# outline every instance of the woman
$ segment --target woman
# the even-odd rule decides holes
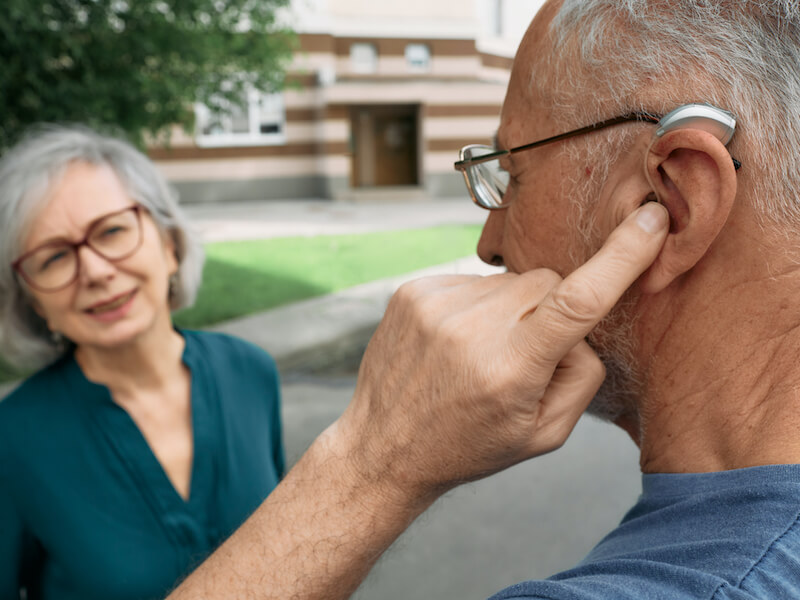
[[[223,335],[175,330],[169,311],[191,304],[199,287],[203,252],[188,234],[184,218],[154,164],[128,144],[83,128],[55,127],[37,131],[9,150],[0,163],[0,348],[7,361],[42,367],[0,403],[0,598],[107,600],[161,598],[245,519],[277,484],[284,468],[280,423],[278,378],[272,358],[254,346]]]

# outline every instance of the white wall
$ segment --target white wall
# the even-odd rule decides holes
[[[332,33],[339,36],[366,37],[475,38],[477,21],[474,2],[452,0],[292,0],[293,26],[299,31],[305,33]]]
[[[292,0],[291,14],[287,19],[296,30],[305,33],[331,33],[341,36],[393,37],[476,38],[486,50],[512,57],[528,25],[544,0],[316,0]],[[492,30],[498,1],[503,3],[503,21],[501,38]]]
[[[478,46],[480,50],[490,53],[506,56],[514,56],[517,47],[534,16],[545,0],[475,0],[478,19]],[[499,1],[503,2],[501,31],[502,35],[498,37],[493,29],[496,21],[496,6]]]

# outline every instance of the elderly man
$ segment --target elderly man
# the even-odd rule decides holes
[[[794,2],[761,0],[732,3],[706,0],[550,0],[537,16],[518,50],[498,132],[499,155],[485,156],[487,150],[465,149],[460,164],[476,201],[491,209],[479,246],[482,259],[507,266],[509,274],[486,278],[453,277],[419,281],[399,291],[366,354],[351,407],[314,444],[288,477],[235,536],[175,593],[175,598],[346,598],[382,552],[436,497],[459,483],[480,477],[560,446],[585,407],[623,427],[640,446],[644,494],[622,522],[579,566],[546,580],[525,582],[501,592],[496,598],[598,599],[641,598],[799,598],[800,586],[800,442],[797,435],[800,410],[800,304],[798,225],[800,221],[800,11]]]

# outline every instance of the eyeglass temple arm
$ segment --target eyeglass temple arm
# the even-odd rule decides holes
[[[608,127],[626,122],[637,121],[644,121],[654,123],[660,122],[660,117],[648,113],[638,112],[628,114],[612,118],[561,134],[511,149],[508,152],[512,154],[547,144],[552,143],[591,132]]]
[[[657,124],[662,120],[660,116],[644,112],[634,112],[625,115],[612,118],[578,129],[510,149],[494,152],[481,157],[476,157],[467,161],[460,161],[455,165],[457,169],[464,170],[468,165],[479,164],[507,155],[512,154],[588,133],[608,127],[627,122],[642,121]],[[735,170],[740,170],[741,162],[732,157]]]
[[[635,112],[625,115],[609,119],[575,130],[511,149],[507,152],[510,154],[544,145],[597,130],[626,122],[637,121],[643,121],[658,124],[663,117],[644,112]],[[732,157],[735,170],[739,170],[742,166],[741,162]]]

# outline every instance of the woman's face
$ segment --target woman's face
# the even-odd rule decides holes
[[[78,248],[78,275],[74,281],[62,289],[46,292],[30,288],[36,310],[46,320],[51,331],[58,332],[79,346],[111,349],[123,346],[134,341],[140,336],[170,323],[168,300],[169,277],[177,271],[178,266],[171,240],[163,238],[148,213],[142,209],[140,216],[142,241],[137,250],[122,260],[109,261],[85,244]],[[135,205],[112,169],[77,161],[69,165],[61,178],[49,191],[42,210],[34,219],[26,237],[22,252],[28,252],[56,239],[78,242],[85,237],[90,226],[103,216]]]

